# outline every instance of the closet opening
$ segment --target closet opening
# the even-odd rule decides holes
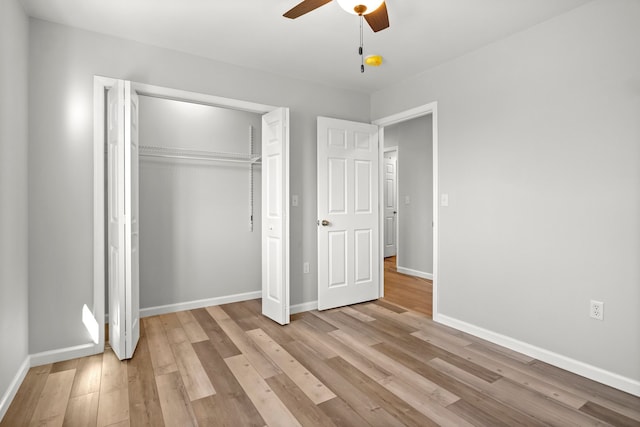
[[[176,311],[192,301],[210,300],[214,306],[218,298],[259,298],[261,275],[261,114],[152,96],[139,95],[139,112],[140,307],[142,317],[155,314],[171,306]]]
[[[289,150],[288,109],[102,77],[94,77],[94,306],[91,312],[99,326],[109,321],[110,335],[116,327],[126,338],[136,334],[137,318],[263,297],[263,314],[282,324],[289,321],[289,211]],[[138,337],[121,352],[114,350],[120,359],[131,357]],[[105,328],[100,327],[97,351],[104,351]],[[124,262],[114,262],[114,253],[129,252],[118,258]],[[122,276],[122,283],[109,282]],[[124,238],[113,237],[119,232]]]

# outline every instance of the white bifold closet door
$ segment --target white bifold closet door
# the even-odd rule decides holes
[[[108,235],[107,239],[108,261],[109,315],[109,343],[120,360],[132,358],[140,335],[139,316],[139,235],[138,132],[138,98],[129,81],[117,80],[108,92],[107,121],[107,170],[108,178],[107,199]]]
[[[285,108],[278,108],[262,116],[262,314],[281,324],[288,324],[290,319],[289,270],[289,127],[289,110]]]
[[[318,306],[320,310],[353,304],[378,298],[380,293],[379,210],[379,177],[378,126],[323,117],[318,117],[317,128],[318,241]]]

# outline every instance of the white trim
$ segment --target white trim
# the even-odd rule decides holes
[[[419,117],[427,115],[431,113],[437,109],[437,102],[434,102],[420,106],[395,114],[375,120],[371,123],[383,127],[388,126],[410,120]]]
[[[274,106],[246,101],[187,91],[146,84],[142,83],[132,82],[132,88],[140,95],[160,98],[181,101],[191,103],[227,108],[261,114],[264,114],[279,108]]]
[[[440,314],[438,320],[439,323],[443,324],[489,341],[499,345],[524,354],[544,362],[598,382],[640,397],[640,381],[629,378],[623,376],[565,356],[512,338],[442,314]]]
[[[395,114],[375,120],[371,123],[379,126],[379,144],[380,162],[383,156],[384,127],[388,126],[431,114],[432,118],[433,170],[433,271],[431,280],[433,281],[432,290],[432,305],[433,319],[438,321],[440,315],[438,309],[438,280],[439,246],[439,191],[438,144],[438,125],[437,102],[433,102],[420,106]],[[382,262],[380,268],[381,275],[380,286],[380,296],[384,297],[384,267]],[[383,175],[380,168],[379,176],[380,188],[379,192],[383,192],[382,185]],[[384,254],[384,243],[381,238],[379,247],[380,255]],[[383,210],[383,196],[380,196],[379,210]],[[380,230],[383,230],[382,217],[379,223]]]
[[[397,272],[400,273],[413,276],[431,280],[433,279],[433,274],[420,271],[403,267],[399,266],[396,266]]]
[[[439,278],[438,274],[439,268],[439,150],[438,127],[438,113],[437,102],[430,104],[432,119],[433,150],[432,152],[433,158],[433,214],[433,237],[432,294],[432,318],[437,321],[439,315],[439,300],[438,296],[439,282]]]
[[[4,394],[0,400],[0,421],[2,420],[6,413],[13,400],[19,389],[31,365],[30,362],[30,357],[28,354],[23,362],[20,366],[16,374]]]
[[[259,291],[245,293],[211,298],[178,303],[140,309],[140,318],[170,313],[207,307],[261,298],[263,293]]]
[[[104,153],[105,143],[104,137],[105,133],[105,91],[112,86],[116,80],[111,78],[99,76],[94,76],[94,96],[93,100],[94,120],[93,127],[94,131],[93,144],[93,192],[94,196],[93,203],[93,298],[94,302],[92,311],[98,325],[99,337],[97,345],[97,353],[104,351],[105,339],[105,249],[105,213],[104,209],[105,183],[105,173],[104,169],[105,157]]]
[[[384,298],[384,235],[383,237],[384,230],[384,175],[382,166],[384,161],[384,127],[378,126],[378,151],[379,155],[378,168],[378,190],[379,194],[378,207],[378,212],[379,222],[378,226],[379,242],[378,253],[379,265],[378,269],[379,283],[379,298]]]
[[[318,302],[316,301],[313,301],[309,302],[293,305],[290,308],[290,313],[293,314],[304,312],[308,311],[317,310],[318,306]]]
[[[285,216],[285,228],[283,236],[285,248],[284,271],[284,276],[286,291],[286,319],[288,324],[290,322],[291,310],[291,297],[290,293],[291,283],[291,279],[290,275],[291,267],[291,204],[289,203],[291,194],[291,151],[290,128],[291,124],[290,115],[290,110],[286,106],[285,113],[286,148],[284,151],[285,156],[282,161],[287,162],[283,166],[283,172],[285,183],[285,190],[283,208],[283,213]],[[261,196],[263,200],[267,198],[264,192]],[[267,226],[263,216],[263,222],[262,226]]]
[[[86,344],[69,347],[47,351],[30,355],[31,367],[54,363],[92,355],[101,353],[104,350],[98,350],[99,344],[89,343],[91,344]]]

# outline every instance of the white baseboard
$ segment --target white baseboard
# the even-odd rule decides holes
[[[301,303],[303,304],[298,304],[290,306],[290,314],[294,314],[307,311],[317,310],[318,306],[318,305],[317,301],[310,301],[312,302]]]
[[[435,321],[494,343],[529,356],[587,378],[640,397],[640,381],[629,378],[550,351],[512,338],[468,323],[442,314],[437,314],[434,318]]]
[[[105,350],[99,344],[89,343],[81,345],[42,352],[30,355],[30,367],[38,366],[87,356],[103,352]]]
[[[433,280],[433,274],[420,271],[407,268],[399,266],[396,267],[398,273],[414,276],[430,280]]]
[[[14,378],[0,400],[0,421],[2,420],[22,383],[31,365],[30,356],[27,356],[19,368]]]
[[[255,292],[251,292],[226,296],[198,300],[180,303],[159,306],[140,309],[140,317],[147,317],[157,315],[170,313],[207,307],[260,298],[262,297],[262,291],[256,291]]]

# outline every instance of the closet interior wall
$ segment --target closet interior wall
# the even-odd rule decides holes
[[[248,154],[259,153],[261,137],[261,116],[253,113],[172,100],[141,96],[139,111],[139,138],[141,147],[139,184],[140,194],[140,310],[162,306],[261,291],[261,166],[247,161],[191,160],[173,156],[153,157],[145,154],[144,146],[203,152]]]

